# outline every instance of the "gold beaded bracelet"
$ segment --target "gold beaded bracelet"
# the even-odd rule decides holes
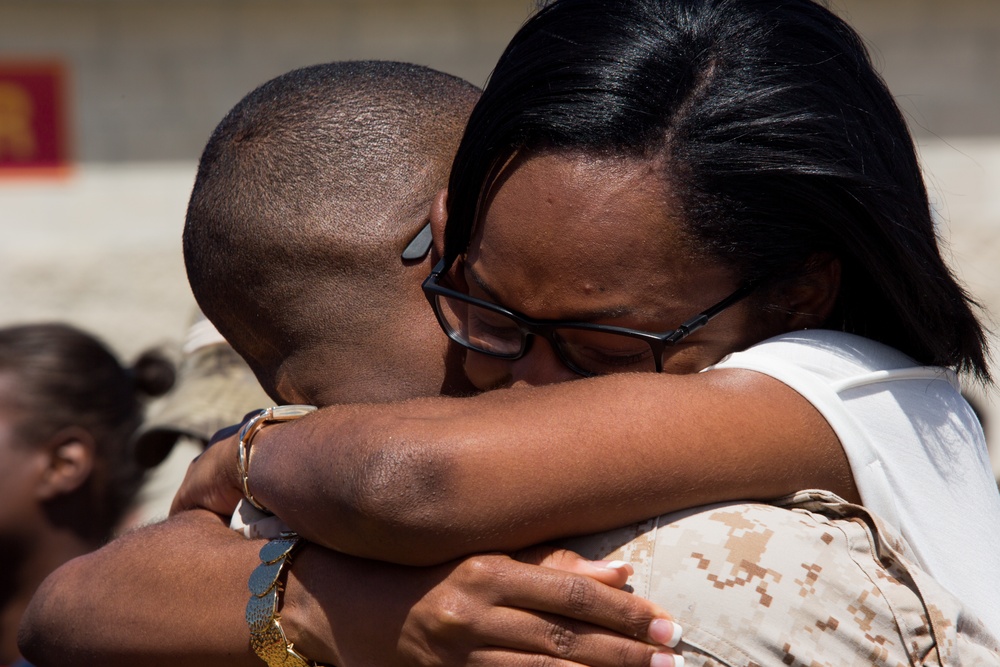
[[[302,656],[288,640],[280,623],[279,608],[284,587],[283,575],[287,578],[287,570],[290,565],[292,552],[299,546],[300,538],[294,533],[289,533],[282,537],[270,541],[258,552],[261,562],[250,575],[248,586],[251,593],[246,609],[246,619],[250,632],[250,645],[257,656],[269,667],[318,667],[318,664]]]
[[[249,489],[249,463],[252,441],[255,435],[268,423],[294,420],[316,410],[316,406],[306,405],[286,405],[270,407],[261,410],[242,425],[238,437],[238,451],[237,466],[241,481],[244,495],[251,504],[258,509],[265,512],[270,512],[255,499]]]

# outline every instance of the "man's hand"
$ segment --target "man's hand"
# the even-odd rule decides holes
[[[194,509],[206,509],[228,519],[232,514],[243,495],[237,467],[238,436],[239,424],[217,432],[206,450],[191,462],[181,486],[175,496],[170,509],[171,516],[185,510]]]
[[[282,614],[284,628],[297,648],[313,660],[348,667],[371,665],[519,665],[648,667],[652,663],[669,666],[672,653],[667,647],[676,631],[668,615],[654,604],[618,589],[628,577],[627,565],[591,562],[564,550],[537,551],[526,556],[539,564],[530,564],[497,554],[477,555],[437,567],[416,568],[338,557],[322,548],[310,546],[300,552],[291,571]],[[331,555],[339,562],[337,568],[329,568]]]

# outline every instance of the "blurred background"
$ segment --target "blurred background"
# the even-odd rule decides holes
[[[532,0],[0,0],[0,309],[0,324],[63,319],[100,335],[127,358],[154,344],[176,345],[184,336],[194,304],[186,285],[180,248],[184,212],[201,147],[225,112],[253,87],[294,67],[333,60],[372,58],[411,61],[447,71],[482,85],[505,43],[532,9]],[[868,41],[876,63],[899,100],[917,140],[948,257],[970,290],[992,313],[1000,313],[1000,21],[1000,3],[995,0],[831,0],[832,8],[851,22]],[[1000,476],[1000,402],[994,390],[979,400]]]

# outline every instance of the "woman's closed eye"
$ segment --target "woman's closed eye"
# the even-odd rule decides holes
[[[520,330],[515,322],[501,315],[473,307],[468,311],[467,324],[470,337],[477,337],[496,338],[504,340],[508,340],[520,338]]]
[[[600,336],[600,340],[568,340],[560,337],[561,346],[565,353],[576,361],[580,366],[597,373],[609,373],[626,369],[633,366],[651,364],[652,351],[648,345],[643,342],[628,337],[606,334]]]

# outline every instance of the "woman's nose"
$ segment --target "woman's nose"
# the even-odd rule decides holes
[[[510,386],[539,386],[577,379],[581,377],[565,365],[556,353],[549,341],[541,337],[536,336],[528,352],[521,358],[511,362],[510,375]]]

